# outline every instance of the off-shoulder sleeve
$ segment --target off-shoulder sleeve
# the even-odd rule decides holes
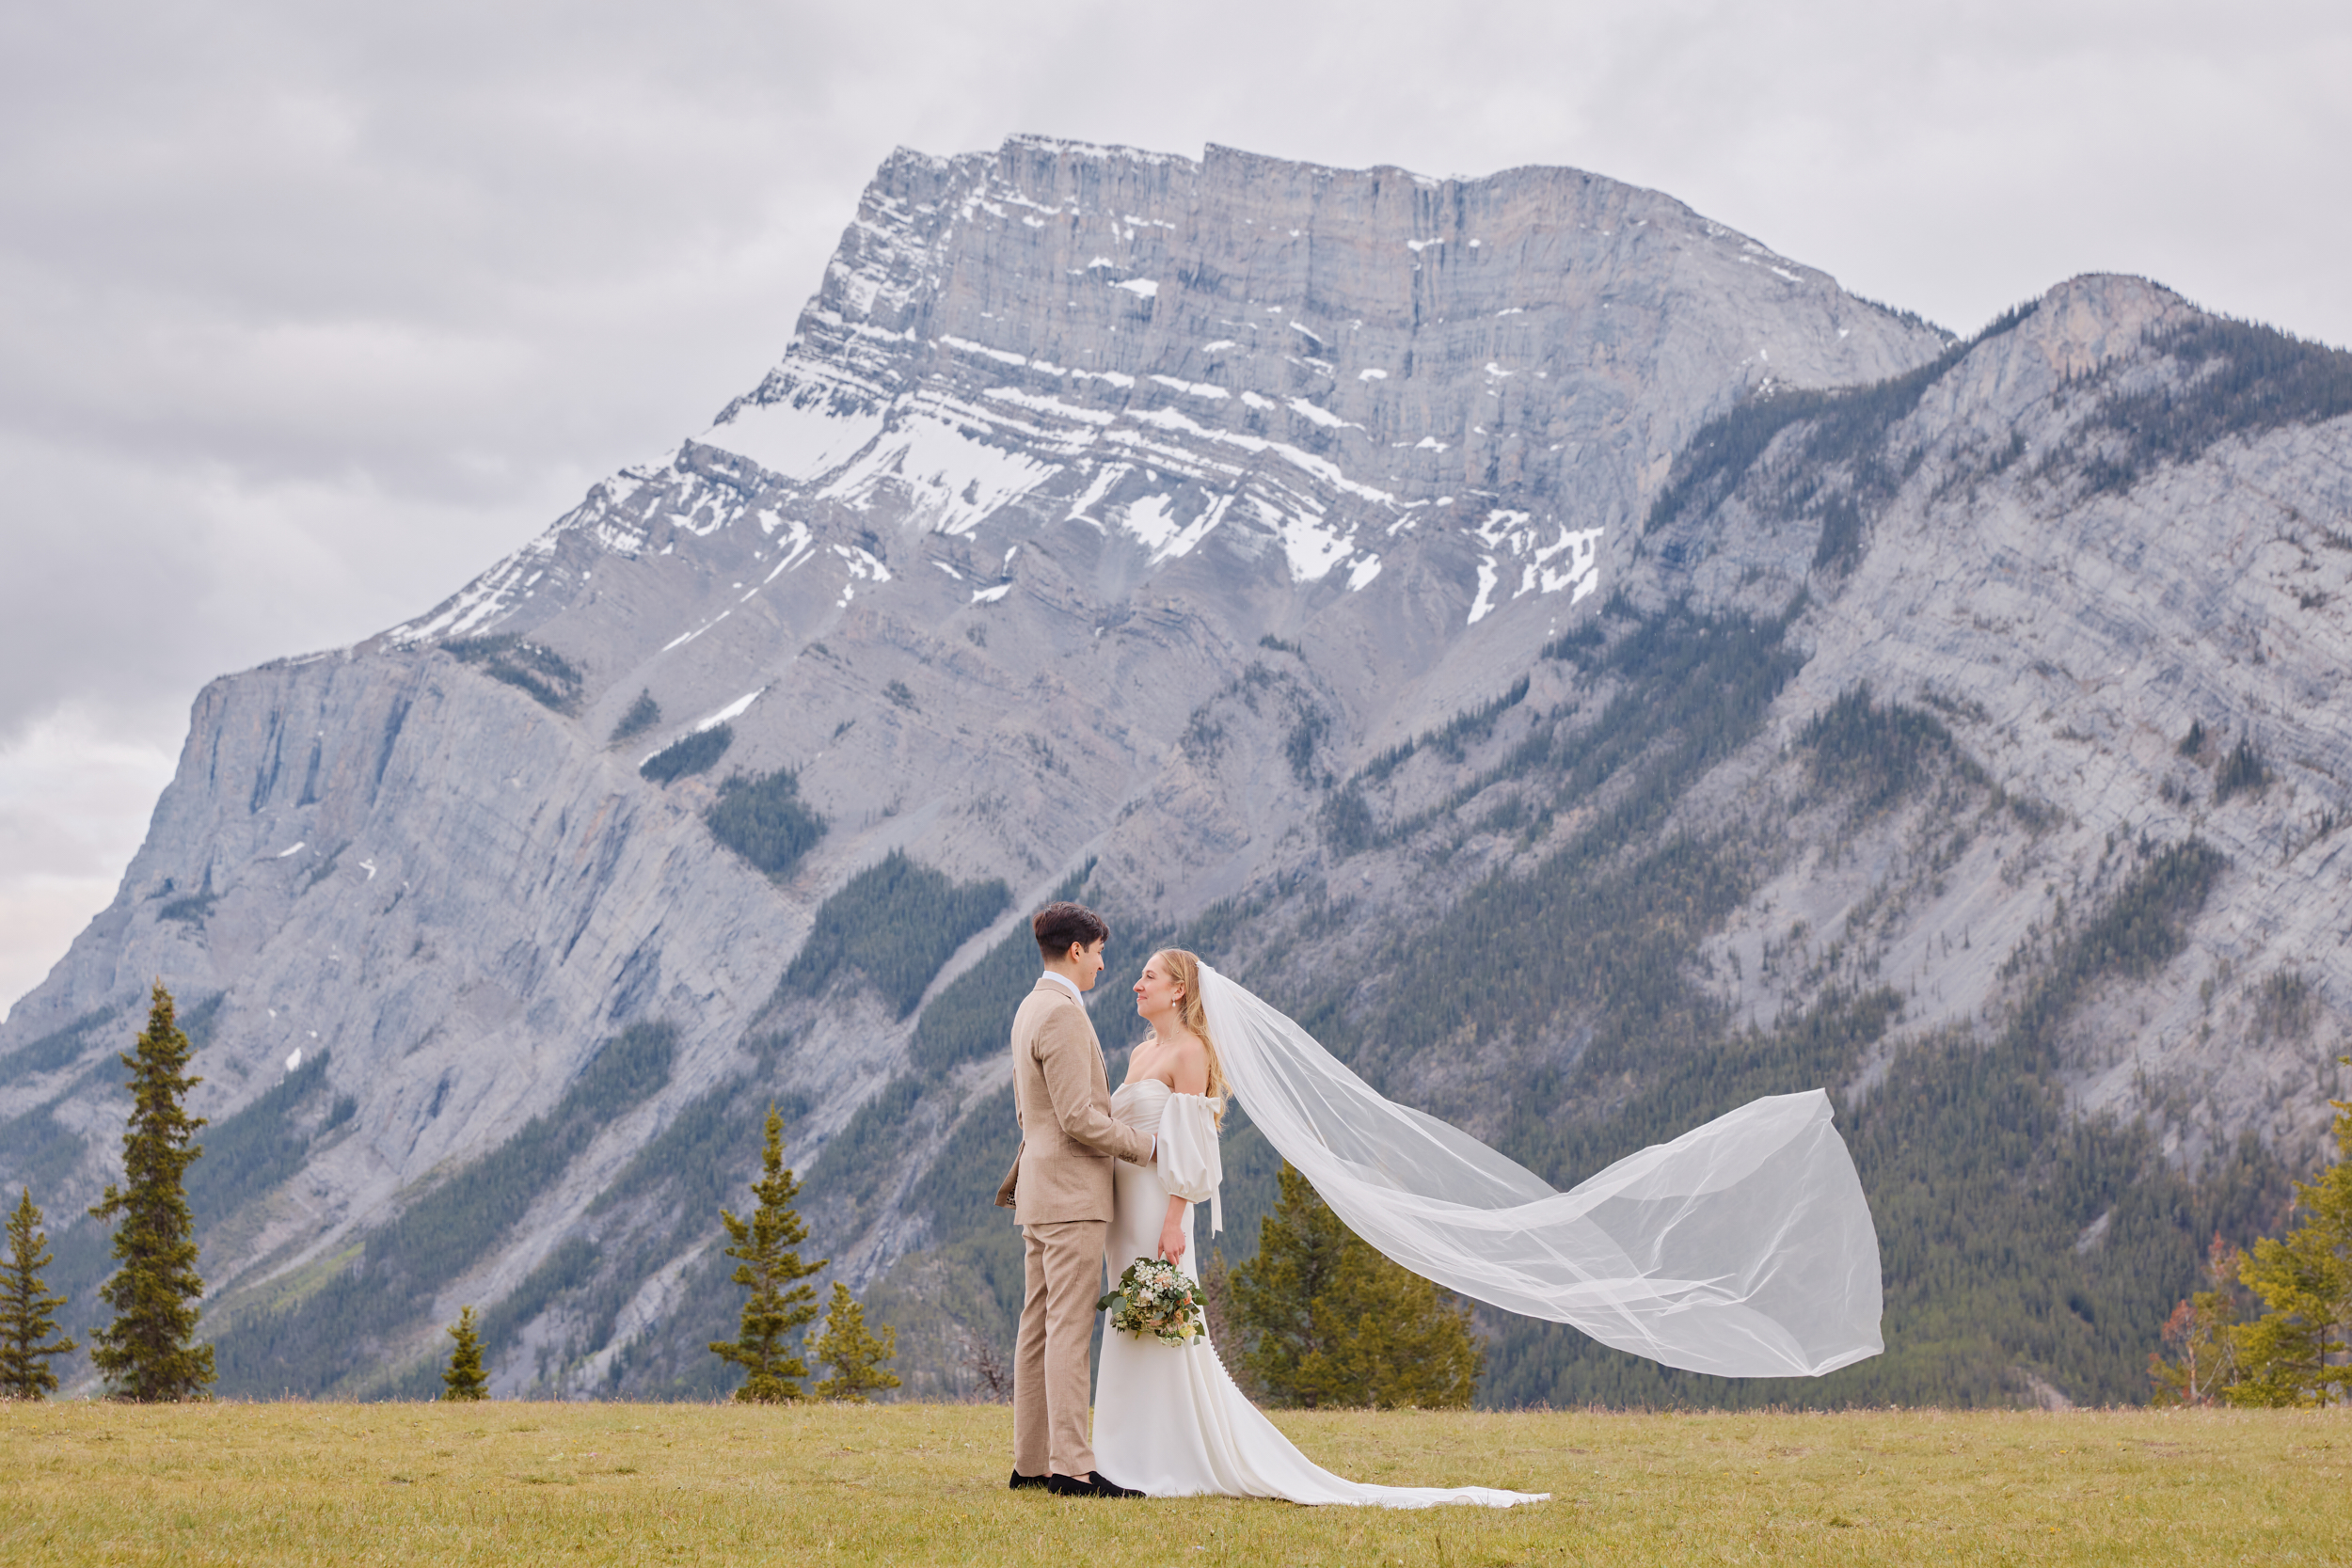
[[[1215,1115],[1217,1103],[1202,1096],[1173,1094],[1168,1101],[1159,1127],[1158,1172],[1162,1184],[1173,1195],[1194,1204],[1213,1197],[1212,1234],[1221,1231],[1221,1165]]]

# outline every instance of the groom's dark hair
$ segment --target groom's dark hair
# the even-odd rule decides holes
[[[1049,961],[1064,957],[1073,944],[1089,945],[1106,939],[1110,930],[1101,916],[1084,905],[1069,901],[1055,901],[1038,911],[1031,924],[1041,957]]]

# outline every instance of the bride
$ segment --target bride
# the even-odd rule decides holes
[[[1355,1234],[1400,1265],[1464,1295],[1525,1315],[1571,1324],[1600,1342],[1681,1369],[1729,1376],[1817,1376],[1880,1353],[1881,1277],[1874,1224],[1823,1090],[1760,1098],[1674,1139],[1629,1155],[1564,1193],[1450,1124],[1382,1098],[1286,1017],[1187,952],[1165,949],[1152,956],[1136,988],[1137,1012],[1153,1026],[1110,1104],[1114,1117],[1157,1138],[1151,1166],[1118,1162],[1105,1259],[1114,1278],[1136,1258],[1164,1257],[1197,1279],[1189,1247],[1191,1205],[1216,1198],[1221,1180],[1216,1133],[1228,1090],[1247,1106],[1257,1128]],[[1310,1463],[1238,1392],[1205,1336],[1183,1347],[1105,1329],[1095,1410],[1097,1473],[1149,1495],[1236,1495],[1403,1508],[1454,1501],[1504,1507],[1536,1496],[1482,1488],[1394,1488],[1350,1482]]]
[[[1408,1509],[1456,1502],[1505,1507],[1549,1496],[1482,1488],[1404,1488],[1352,1482],[1313,1465],[1241,1394],[1204,1333],[1182,1347],[1105,1328],[1098,1379],[1093,1438],[1099,1474],[1150,1496],[1219,1495],[1279,1497],[1301,1504],[1370,1504]],[[1149,1168],[1120,1161],[1114,1165],[1115,1208],[1106,1241],[1106,1259],[1113,1277],[1137,1258],[1163,1257],[1198,1280],[1189,1244],[1192,1204],[1212,1201],[1212,1231],[1222,1230],[1217,1132],[1228,1087],[1200,1001],[1204,965],[1190,952],[1171,948],[1152,955],[1136,988],[1137,1012],[1152,1026],[1153,1036],[1134,1050],[1127,1078],[1111,1100],[1113,1117],[1157,1140],[1157,1161]]]

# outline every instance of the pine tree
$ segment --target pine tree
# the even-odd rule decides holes
[[[1262,1222],[1259,1256],[1232,1275],[1232,1295],[1237,1325],[1252,1341],[1237,1359],[1277,1402],[1309,1406],[1459,1406],[1470,1402],[1485,1355],[1470,1328],[1469,1308],[1431,1282],[1395,1264],[1349,1231],[1286,1162],[1280,1170],[1280,1202]]]
[[[1397,1265],[1352,1235],[1330,1288],[1312,1304],[1320,1351],[1302,1360],[1295,1380],[1318,1405],[1441,1408],[1469,1406],[1474,1397],[1485,1354],[1471,1329],[1470,1307],[1432,1282]]]
[[[443,1374],[444,1392],[439,1398],[450,1402],[478,1401],[487,1398],[488,1381],[483,1366],[483,1346],[478,1334],[474,1308],[469,1305],[462,1307],[459,1322],[446,1330],[454,1342],[448,1366]]]
[[[882,1325],[879,1338],[866,1327],[862,1307],[840,1281],[834,1282],[823,1330],[812,1346],[812,1354],[820,1366],[832,1369],[834,1375],[817,1383],[813,1393],[817,1399],[867,1403],[866,1394],[900,1386],[900,1378],[881,1368],[896,1354],[896,1327]]]
[[[144,1402],[184,1401],[202,1397],[215,1379],[213,1347],[192,1343],[204,1285],[197,1272],[198,1249],[183,1185],[186,1168],[203,1151],[191,1138],[206,1121],[185,1116],[183,1098],[200,1079],[184,1073],[193,1049],[176,1023],[173,999],[159,979],[152,986],[149,1026],[136,1039],[136,1052],[119,1057],[131,1071],[132,1114],[124,1135],[124,1182],[119,1189],[110,1183],[90,1213],[98,1219],[121,1219],[113,1238],[113,1254],[121,1266],[99,1292],[118,1316],[96,1334],[91,1358],[117,1398]]]
[[[1315,1399],[1296,1380],[1300,1365],[1322,1349],[1311,1306],[1332,1282],[1350,1234],[1295,1168],[1285,1161],[1279,1171],[1279,1198],[1276,1208],[1262,1219],[1257,1257],[1232,1272],[1231,1288],[1236,1323],[1246,1342],[1233,1356],[1275,1402],[1313,1405]]]
[[[2310,1182],[2296,1182],[2296,1227],[2283,1239],[2261,1239],[2241,1265],[2240,1276],[2268,1308],[2261,1318],[2232,1330],[2241,1379],[2229,1392],[2230,1403],[2260,1406],[2311,1406],[2352,1395],[2352,1101],[2330,1101],[2337,1113],[2333,1129],[2341,1157]]]
[[[66,1304],[67,1297],[48,1295],[40,1273],[51,1260],[46,1235],[39,1230],[42,1216],[24,1188],[8,1227],[9,1252],[5,1266],[0,1268],[0,1399],[40,1400],[58,1387],[58,1380],[47,1361],[77,1348],[72,1338],[48,1339],[56,1328],[55,1310]]]
[[[2202,1406],[2224,1402],[2239,1379],[2235,1327],[2238,1312],[2238,1276],[2243,1255],[2217,1233],[2211,1243],[2204,1274],[2211,1288],[2180,1302],[2159,1331],[2171,1354],[2152,1352],[2148,1359],[2153,1402],[2160,1405],[2182,1404]]]
[[[710,1342],[711,1353],[742,1367],[749,1375],[734,1398],[743,1402],[781,1402],[803,1398],[798,1380],[808,1375],[807,1366],[786,1349],[787,1337],[816,1319],[813,1288],[798,1282],[826,1267],[827,1259],[803,1264],[796,1248],[808,1237],[807,1227],[791,1205],[801,1187],[793,1173],[782,1164],[782,1118],[772,1104],[766,1118],[762,1179],[753,1185],[758,1205],[748,1222],[723,1209],[721,1215],[733,1243],[724,1254],[740,1259],[731,1280],[752,1291],[743,1307],[738,1342]]]

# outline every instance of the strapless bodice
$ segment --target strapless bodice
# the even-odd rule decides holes
[[[1124,1083],[1112,1096],[1111,1110],[1115,1119],[1155,1139],[1156,1152],[1151,1171],[1155,1192],[1197,1203],[1216,1197],[1222,1180],[1216,1119],[1216,1102],[1196,1095],[1179,1096],[1163,1081],[1150,1079]],[[1212,1231],[1222,1230],[1221,1197],[1213,1208]],[[1155,1236],[1160,1211],[1154,1207],[1149,1220]],[[1142,1172],[1145,1168],[1120,1163],[1119,1170]]]
[[[1123,1083],[1112,1095],[1111,1111],[1115,1118],[1140,1132],[1156,1134],[1172,1092],[1170,1086],[1156,1078]]]

